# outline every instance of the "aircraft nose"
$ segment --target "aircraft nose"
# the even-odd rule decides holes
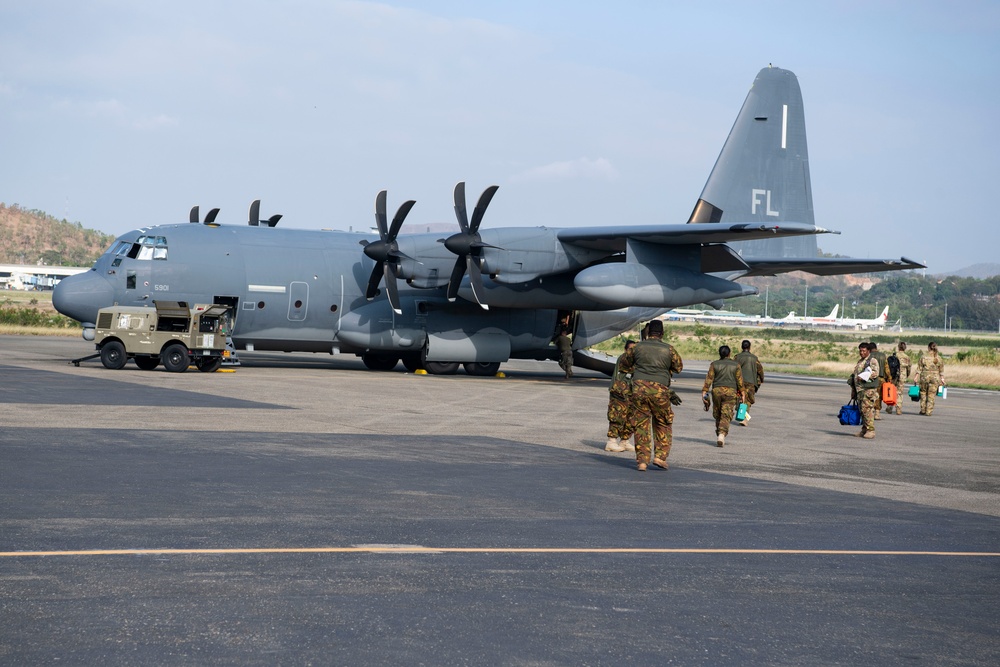
[[[107,280],[93,270],[68,277],[62,280],[55,286],[52,299],[53,305],[58,312],[82,323],[92,326],[96,323],[98,309],[114,304],[114,290]]]

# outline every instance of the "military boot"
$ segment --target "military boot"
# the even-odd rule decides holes
[[[626,447],[622,445],[619,439],[611,437],[608,437],[606,445],[605,450],[609,452],[621,452],[626,451]]]
[[[721,447],[720,448],[724,447],[726,434],[719,432],[717,435],[717,442],[716,440],[717,447]]]

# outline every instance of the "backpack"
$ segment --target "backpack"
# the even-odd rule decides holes
[[[898,381],[900,374],[900,369],[901,367],[899,359],[895,353],[894,353],[887,358],[887,364],[891,380]]]

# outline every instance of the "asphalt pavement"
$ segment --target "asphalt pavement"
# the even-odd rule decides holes
[[[584,370],[566,381],[554,362],[510,362],[502,379],[367,371],[353,356],[241,353],[242,367],[219,373],[107,370],[97,362],[67,363],[92,351],[79,339],[0,336],[0,664],[61,664],[752,665],[996,665],[1000,660],[1000,444],[995,393],[953,388],[928,419],[907,401],[902,416],[882,416],[873,441],[858,439],[835,416],[850,393],[844,381],[768,374],[749,426],[735,426],[722,450],[698,396],[707,363],[691,363],[674,385],[684,402],[677,410],[669,471],[637,472],[632,455],[605,453],[607,378]]]

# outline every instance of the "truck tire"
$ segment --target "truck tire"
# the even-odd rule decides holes
[[[123,368],[127,361],[127,357],[125,348],[123,344],[115,339],[107,342],[101,347],[100,354],[102,363],[107,369],[116,370]]]
[[[161,353],[161,360],[165,369],[169,372],[185,372],[190,364],[190,360],[188,350],[182,345],[178,343],[174,343],[167,346]]]

